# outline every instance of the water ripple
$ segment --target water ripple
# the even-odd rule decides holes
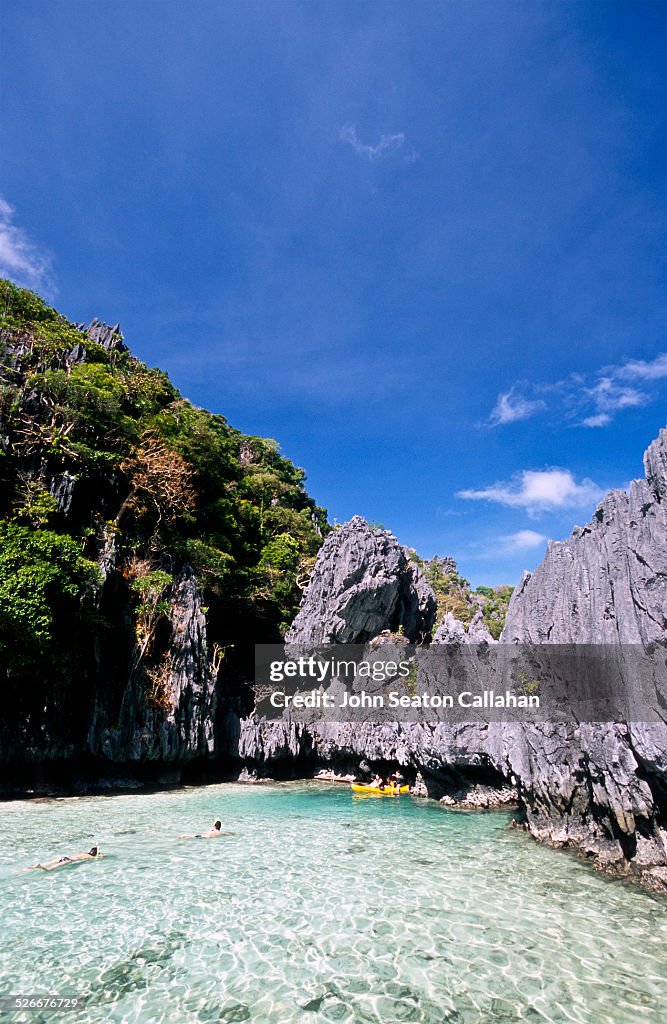
[[[71,1024],[189,1024],[201,1021],[248,1021],[263,1024],[397,1024],[410,1021],[422,1024],[630,1024],[667,1022],[662,995],[667,929],[664,901],[596,875],[571,857],[540,847],[522,833],[507,828],[508,815],[451,813],[409,800],[354,802],[345,789],[306,783],[300,786],[215,786],[166,793],[0,805],[4,841],[0,855],[1,912],[0,991],[15,993],[77,993],[88,996],[85,1008],[66,1017]],[[22,871],[30,863],[88,847],[100,843],[106,859],[48,873]],[[201,830],[218,815],[232,834],[211,842],[178,840],[179,833]],[[16,1024],[54,1021],[53,1015],[14,1015]]]

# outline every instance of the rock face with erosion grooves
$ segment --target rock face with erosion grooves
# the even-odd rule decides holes
[[[667,634],[667,430],[663,429],[644,456],[645,479],[632,482],[629,493],[613,491],[600,503],[592,521],[563,542],[550,544],[544,560],[534,573],[525,575],[512,597],[501,642],[515,643],[665,645]],[[578,727],[545,723],[526,727],[507,757],[520,781],[530,829],[537,837],[558,845],[575,845],[605,868],[639,875],[656,888],[667,888],[667,725],[663,722],[583,723]]]
[[[289,644],[364,643],[386,629],[396,631],[400,629],[409,640],[417,642],[429,636],[435,621],[436,606],[435,597],[418,566],[410,560],[408,553],[388,531],[372,529],[362,517],[356,516],[329,535],[321,549],[299,612],[285,639]]]
[[[568,541],[550,543],[546,557],[534,573],[525,575],[512,597],[502,638],[504,642],[632,644],[664,643],[667,635],[667,431],[663,428],[644,456],[646,479],[632,482],[629,492],[613,491],[600,503],[592,521],[582,528],[576,528]]]
[[[438,644],[456,645],[461,644],[497,644],[484,622],[481,608],[475,614],[470,623],[466,626],[450,612],[448,612],[433,636],[433,643]]]
[[[358,763],[362,760],[397,762],[422,773],[433,796],[453,789],[482,772],[515,786],[531,833],[544,842],[579,849],[605,870],[639,877],[653,888],[667,890],[667,727],[664,722],[562,723],[491,722],[487,725],[432,723],[361,724],[316,722],[305,728],[287,717],[271,723],[241,722],[239,756],[270,769],[277,761],[317,759],[330,765]],[[500,643],[664,644],[667,612],[667,431],[662,430],[645,455],[646,479],[632,483],[629,493],[611,492],[599,506],[592,521],[563,542],[551,544],[543,562],[532,575],[525,575],[513,596]],[[408,564],[400,546],[384,533],[378,534],[357,517],[330,537],[323,547],[301,609],[287,639],[293,643],[363,642],[384,630],[403,625],[407,636],[415,639],[432,622],[427,584]],[[493,642],[480,621],[466,627],[449,615],[437,630],[433,642],[451,644],[489,644]]]
[[[158,679],[142,678],[138,671],[129,679],[124,691],[117,721],[113,723],[102,684],[96,701],[89,734],[90,751],[114,762],[149,761],[171,763],[209,755],[213,749],[215,698],[215,684],[207,651],[205,614],[202,605],[202,596],[190,567],[186,566],[174,581],[169,598],[170,639],[168,655]]]

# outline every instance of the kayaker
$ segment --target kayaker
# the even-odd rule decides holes
[[[384,781],[382,777],[377,773],[370,784],[370,788],[377,789],[384,789]]]

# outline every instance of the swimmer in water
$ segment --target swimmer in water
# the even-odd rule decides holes
[[[217,819],[214,823],[213,827],[207,832],[199,834],[185,834],[178,837],[182,839],[201,838],[216,838],[222,835],[221,826],[221,820]]]
[[[102,854],[97,845],[88,852],[80,852],[72,856],[63,856],[44,863],[38,863],[30,867],[34,869],[52,870],[70,864],[88,860],[96,860],[102,858]]]

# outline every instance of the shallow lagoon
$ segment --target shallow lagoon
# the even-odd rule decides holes
[[[569,855],[540,847],[521,831],[508,829],[508,814],[458,813],[415,800],[353,797],[345,786],[308,783],[258,786],[224,785],[148,794],[0,804],[0,856],[0,991],[19,994],[85,994],[86,1008],[64,1014],[16,1014],[14,1021],[128,1022],[186,1024],[202,1021],[247,1021],[265,1024],[422,1021],[426,1024],[485,1024],[510,1021],[607,1024],[667,1021],[663,999],[667,941],[666,901],[598,875]],[[106,859],[47,872],[17,870],[36,861],[88,848],[99,841]],[[217,815],[231,834],[212,841],[178,841],[178,833],[206,829]]]

